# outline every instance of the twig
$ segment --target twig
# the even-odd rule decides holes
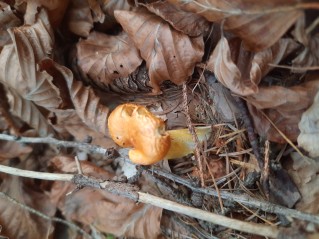
[[[318,224],[319,224],[319,216],[301,212],[293,209],[291,209],[267,202],[258,200],[248,196],[244,195],[233,194],[228,192],[221,191],[221,197],[224,199],[241,203],[249,207],[254,208],[258,208],[264,211],[269,213],[273,213],[301,220],[303,220]],[[6,173],[19,176],[46,180],[59,181],[71,181],[74,175],[70,174],[54,174],[50,173],[38,172],[31,171],[18,169],[2,165],[0,165],[0,172]],[[185,186],[192,190],[192,191],[218,197],[218,195],[216,191],[210,188],[199,188],[187,180],[169,173],[153,168],[153,172]],[[37,143],[47,143],[52,142],[52,138],[34,138],[22,137],[19,139],[26,143],[31,143],[34,141]],[[128,151],[127,147],[122,149],[118,150],[121,158],[124,159],[128,158]],[[14,141],[13,138],[17,139],[16,137],[4,134],[0,134],[0,139],[7,140],[9,137],[9,140]],[[88,145],[90,147],[95,145],[91,145],[77,142],[70,142],[74,145],[69,147],[76,147],[80,148],[84,145]],[[53,143],[59,142],[58,145],[65,144],[65,142],[69,143],[69,141],[61,141],[54,139]],[[107,150],[102,148],[100,148],[104,150],[103,155]],[[95,151],[95,153],[102,152],[102,150],[98,151]],[[45,140],[50,139],[47,141]]]
[[[192,124],[189,112],[188,102],[187,89],[187,84],[185,81],[183,84],[183,107],[185,111],[188,127],[189,130],[195,143],[195,154],[198,162],[200,178],[201,180],[201,185],[203,188],[205,184],[203,174],[203,168],[201,156],[199,148],[200,144],[199,145],[199,140],[196,133],[194,128]]]
[[[86,237],[88,238],[92,238],[89,234],[79,227],[73,223],[56,217],[52,217],[48,216],[37,210],[26,205],[21,203],[15,199],[6,194],[7,193],[0,192],[0,196],[4,198],[14,204],[17,205],[23,209],[44,219],[50,221],[52,221],[64,224],[73,229],[76,231],[78,231]],[[34,171],[33,173],[35,173]]]
[[[253,123],[251,119],[244,101],[240,97],[236,97],[236,95],[234,98],[236,102],[241,113],[244,124],[247,130],[248,138],[252,147],[253,152],[257,160],[259,168],[262,170],[264,166],[263,158],[260,152],[260,149],[257,137],[254,131]]]
[[[305,213],[292,209],[281,206],[265,201],[258,200],[246,195],[240,194],[235,194],[223,191],[221,191],[220,194],[221,198],[231,201],[237,202],[252,208],[256,208],[264,211],[265,212],[272,213],[294,218],[296,219],[308,221],[314,223],[319,224],[319,216],[311,214]],[[160,169],[153,167],[152,172],[159,175],[178,183],[182,184],[190,189],[194,192],[202,193],[208,195],[218,197],[217,192],[211,188],[199,188],[191,182],[185,179],[180,177],[164,171]]]
[[[280,232],[279,228],[255,223],[246,222],[230,218],[184,205],[142,192],[138,192],[134,195],[134,191],[137,187],[120,183],[105,181],[87,177],[83,175],[78,175],[66,174],[66,177],[62,177],[58,180],[63,181],[72,182],[81,186],[88,186],[106,190],[113,193],[135,200],[138,202],[145,203],[179,213],[195,218],[206,221],[229,228],[248,233],[265,236],[276,239]],[[13,172],[19,172],[19,174],[14,174],[14,175],[26,177],[32,171],[21,170],[17,171],[13,170],[8,171],[7,167],[0,165],[0,171],[13,174]],[[40,179],[49,178],[50,180],[53,178],[59,178],[60,174],[48,177],[48,173],[37,172],[33,172],[33,179],[36,175]],[[126,193],[132,189],[133,194]],[[21,171],[26,171],[25,173],[21,173]],[[5,171],[1,170],[5,168]]]
[[[54,138],[48,137],[42,137],[44,138],[36,137],[38,138],[30,137],[19,137],[11,135],[4,134],[0,134],[0,140],[14,141],[17,142],[23,143],[44,144],[42,143],[56,145],[60,147],[64,147],[68,148],[72,147],[80,149],[89,153],[93,153],[97,154],[108,155],[108,149],[103,148],[99,146],[88,144],[87,143],[68,141],[58,140]]]

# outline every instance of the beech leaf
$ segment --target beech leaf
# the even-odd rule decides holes
[[[188,77],[192,74],[196,63],[201,61],[204,51],[203,37],[191,38],[175,30],[167,23],[159,17],[151,13],[143,11],[138,12],[126,11],[115,11],[115,16],[140,51],[142,58],[146,61],[149,72],[150,82],[154,93],[160,93],[160,89],[159,85],[166,80],[170,80],[176,84],[181,84],[186,81]]]
[[[124,236],[138,238],[157,238],[160,233],[160,222],[162,213],[162,209],[143,203],[137,204],[133,201],[110,193],[104,190],[100,190],[92,188],[85,188],[67,197],[66,193],[75,189],[75,186],[70,183],[55,181],[51,191],[51,200],[56,203],[63,214],[69,220],[75,220],[87,225],[94,225],[100,231],[114,234],[116,236]],[[83,161],[81,163],[84,174],[90,176],[104,180],[110,180],[114,175],[96,166],[89,162]],[[77,172],[76,164],[73,158],[60,156],[52,159],[52,163],[60,172],[69,173],[73,173]]]
[[[77,44],[77,50],[78,64],[82,71],[86,74],[98,85],[109,84],[114,79],[122,77],[126,77],[134,71],[142,62],[138,51],[131,40],[125,32],[115,36],[108,35],[96,32],[92,32],[85,41],[84,39]]]
[[[317,186],[319,183],[319,166],[318,161],[307,157],[302,157],[296,152],[290,154],[292,159],[292,163],[288,171],[298,188],[298,189],[302,196],[300,201],[296,205],[296,209],[305,212],[310,213],[315,215],[319,213],[319,191]]]
[[[235,93],[239,95],[245,96],[254,94],[258,92],[258,85],[263,77],[274,67],[267,65],[270,63],[277,64],[296,48],[299,45],[291,39],[281,39],[275,44],[271,48],[255,53],[244,50],[241,39],[235,38],[228,40],[223,36],[222,36],[210,57],[207,64],[207,69],[213,72],[221,83]]]
[[[37,21],[34,25],[15,28],[9,30],[13,43],[5,46],[0,55],[0,81],[4,84],[14,89],[23,97],[28,100],[31,100],[38,105],[49,109],[52,108],[58,108],[62,101],[59,95],[59,90],[52,82],[52,77],[46,72],[37,70],[37,63],[42,59],[50,54],[52,50],[53,41],[52,34],[46,13],[42,10],[39,14]]]
[[[208,32],[210,25],[208,21],[200,15],[189,12],[184,11],[177,6],[169,3],[166,1],[158,1],[153,3],[143,4],[148,10],[159,16],[170,23],[175,29],[184,33],[192,37],[196,37],[206,32]]]
[[[75,34],[83,37],[87,37],[93,27],[93,19],[88,1],[86,0],[71,0],[70,5],[66,14],[67,18],[66,20],[68,27],[71,32]]]
[[[73,103],[76,111],[79,116],[83,121],[83,122],[91,128],[103,134],[107,134],[107,119],[109,115],[110,111],[108,107],[104,105],[100,102],[100,98],[98,97],[90,86],[85,87],[82,82],[74,80],[72,72],[69,69],[65,68],[65,70],[69,76],[66,80],[68,85],[70,96]]]
[[[304,49],[292,62],[292,70],[294,72],[304,72],[308,70],[299,70],[293,69],[295,67],[301,68],[304,67],[318,66],[319,64],[319,55],[318,51],[319,45],[319,33],[317,33],[317,34],[313,36],[308,40],[308,44]]]
[[[0,222],[3,227],[1,233],[3,235],[13,238],[25,238],[44,239],[51,238],[53,230],[52,222],[32,214],[25,209],[13,203],[2,197],[0,199]],[[56,209],[50,202],[49,197],[42,193],[31,188],[32,184],[25,185],[24,181],[20,178],[16,176],[6,176],[3,180],[0,189],[1,192],[5,193],[21,203],[26,205],[50,217],[54,216]]]
[[[300,85],[287,88],[279,86],[260,87],[257,94],[247,97],[248,107],[257,131],[259,135],[266,138],[271,141],[279,143],[286,143],[286,141],[280,134],[263,115],[261,112],[264,112],[276,126],[280,130],[292,141],[295,142],[300,132],[299,131],[298,124],[301,118],[302,113],[310,106],[316,93],[319,88],[319,80],[313,80],[308,82],[307,82]]]
[[[298,137],[298,145],[308,151],[310,156],[313,157],[319,157],[319,149],[318,145],[319,139],[319,124],[318,126],[319,118],[319,91],[315,96],[313,104],[303,113],[301,119],[299,123],[300,134]]]
[[[0,140],[0,159],[9,159],[22,156],[22,155],[29,154],[31,151],[32,153],[32,147],[18,143],[19,142],[9,141],[4,141]]]
[[[20,118],[25,122],[27,123],[38,132],[39,136],[44,137],[51,135],[54,135],[54,131],[52,127],[36,106],[30,101],[23,98],[18,94],[14,92],[14,90],[7,89],[7,95],[10,106],[11,113]]]
[[[0,5],[0,27],[1,25],[0,32],[0,52],[2,48],[5,45],[10,42],[10,37],[7,31],[7,29],[14,27],[19,26],[21,23],[20,19],[14,14],[9,5],[6,4],[1,2]]]
[[[231,32],[237,35],[244,41],[244,45],[247,50],[256,51],[261,51],[271,46],[278,41],[295,22],[302,15],[303,11],[299,9],[297,5],[300,2],[296,0],[276,0],[272,1],[238,0],[225,0],[221,1],[217,0],[167,0],[170,2],[181,7],[182,9],[187,10],[205,17],[208,21],[222,23],[223,29]]]

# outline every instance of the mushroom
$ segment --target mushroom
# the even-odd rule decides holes
[[[145,107],[128,103],[119,106],[113,110],[108,119],[108,126],[110,135],[114,141],[114,142],[123,147],[134,147],[129,152],[129,158],[134,163],[142,165],[148,165],[153,164],[163,159],[169,150],[171,142],[170,135],[165,130],[165,124],[162,119],[158,118],[146,109]]]

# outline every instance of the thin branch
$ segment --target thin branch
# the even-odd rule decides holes
[[[89,234],[82,229],[80,227],[73,223],[56,217],[51,217],[46,215],[39,211],[24,204],[23,204],[15,199],[6,194],[2,192],[0,192],[0,197],[2,197],[14,204],[29,212],[42,218],[46,220],[61,223],[73,229],[74,230],[79,232],[88,238],[92,238]]]
[[[168,200],[142,192],[136,192],[136,196],[137,202],[145,203],[179,213],[202,220],[206,221],[229,228],[244,232],[263,236],[267,236],[271,238],[277,238],[280,232],[279,227],[275,227],[232,219],[227,217],[202,210],[187,206]],[[60,178],[60,181],[66,181],[75,183],[81,186],[88,186],[106,190],[112,193],[118,194],[132,199],[132,194],[128,193],[131,190],[133,194],[136,187],[122,183],[111,182],[107,181],[101,182],[101,180],[96,179],[87,177],[83,175],[74,175],[70,181],[69,175],[68,173],[67,177]],[[41,179],[46,178],[48,173],[33,172],[33,174],[39,176],[38,178]],[[19,175],[23,176],[29,175],[30,170],[22,174],[20,169]],[[49,178],[58,178],[59,174],[54,175],[56,176],[47,177]],[[11,174],[16,171],[11,169]],[[4,168],[0,167],[0,172],[2,168]],[[8,173],[8,170],[4,171]]]
[[[314,223],[319,224],[319,216],[317,215],[310,214],[299,211],[281,206],[265,201],[258,200],[249,196],[241,194],[235,194],[224,191],[220,191],[220,195],[223,199],[240,203],[249,207],[259,209],[265,212],[277,214],[301,220],[308,221]],[[214,189],[210,188],[199,188],[191,182],[185,179],[167,172],[153,166],[152,172],[166,178],[178,183],[182,184],[190,189],[194,192],[202,193],[211,196],[218,197],[218,193]]]
[[[193,125],[192,124],[189,112],[188,101],[187,87],[187,83],[185,81],[183,84],[183,107],[184,111],[185,109],[186,118],[188,126],[189,132],[191,133],[193,140],[195,143],[195,154],[198,162],[200,178],[201,182],[201,186],[203,187],[205,186],[203,174],[203,169],[202,160],[199,148],[200,147],[199,140],[197,136],[196,132]]]
[[[258,200],[253,198],[246,195],[229,193],[230,192],[221,191],[220,194],[221,198],[232,201],[237,202],[252,208],[259,208],[265,212],[277,214],[290,217],[301,220],[308,221],[314,223],[319,224],[319,216],[306,213],[267,202]],[[13,168],[2,165],[0,165],[0,172],[6,173],[19,176],[46,180],[71,181],[74,175],[70,174],[54,174],[41,172],[37,172],[18,169]],[[69,145],[69,147],[83,148],[83,145],[90,147],[95,145],[76,142],[60,141],[56,139],[48,138],[33,138],[23,137],[17,138],[17,137],[4,134],[0,134],[0,139],[13,141],[17,141],[25,143],[51,143],[59,145]],[[167,178],[173,181],[181,184],[189,188],[194,192],[202,193],[211,196],[218,197],[218,193],[214,189],[208,188],[199,188],[187,180],[172,174],[165,172],[153,167],[152,172]],[[118,152],[123,160],[128,158],[128,148],[122,148],[118,150]],[[104,150],[93,151],[98,154],[100,152],[104,155],[107,150],[96,146],[94,146]],[[73,143],[71,147],[69,143]]]
[[[89,153],[93,153],[97,154],[108,155],[108,149],[103,148],[99,146],[89,144],[85,143],[69,141],[58,140],[54,138],[48,137],[42,137],[44,138],[38,137],[19,137],[11,135],[4,134],[0,134],[0,140],[2,140],[13,141],[23,143],[44,144],[52,144],[61,147],[69,148],[72,147],[80,149]]]

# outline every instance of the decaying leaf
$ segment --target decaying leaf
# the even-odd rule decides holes
[[[109,115],[110,109],[106,106],[101,103],[99,97],[95,93],[93,89],[89,86],[85,87],[82,82],[75,80],[71,71],[64,67],[66,72],[68,72],[69,77],[66,79],[69,90],[70,96],[73,103],[76,111],[79,116],[83,121],[87,125],[91,128],[103,134],[107,134],[107,119]]]
[[[204,18],[197,14],[189,12],[184,11],[177,6],[170,3],[166,1],[158,1],[153,3],[143,4],[148,10],[159,16],[170,23],[175,29],[184,33],[192,37],[196,37],[208,31],[210,25],[208,21]]]
[[[44,239],[51,238],[54,227],[50,221],[42,218],[29,212],[25,209],[13,203],[2,197],[0,199],[0,222],[2,226],[1,234],[13,238],[25,238]],[[50,202],[49,197],[42,193],[31,188],[32,184],[25,185],[23,179],[16,176],[7,176],[3,178],[0,190],[21,203],[33,208],[50,217],[54,216],[56,209]]]
[[[259,87],[259,93],[247,97],[248,107],[255,125],[255,128],[260,136],[265,137],[269,140],[280,143],[285,143],[286,141],[264,116],[262,112],[267,115],[276,126],[279,129],[292,141],[296,141],[300,132],[298,126],[302,114],[311,104],[315,95],[319,88],[319,80],[313,80],[308,82],[307,82],[300,85],[287,88],[280,86]]]
[[[50,22],[54,28],[58,26],[63,18],[66,9],[69,3],[69,0],[62,1],[56,0],[47,1],[45,0],[21,0],[17,2],[18,6],[20,4],[25,3],[27,4],[26,11],[25,16],[24,14],[25,23],[30,25],[34,24],[38,10],[42,7],[44,7],[48,12]]]
[[[99,231],[111,233],[117,236],[125,236],[139,238],[156,238],[160,233],[160,224],[162,209],[145,204],[137,204],[133,201],[107,192],[107,191],[89,188],[85,188],[75,192],[69,196],[65,194],[75,189],[74,185],[64,182],[55,182],[51,191],[51,199],[59,208],[67,219],[78,221],[86,225],[94,225]],[[81,162],[84,174],[90,176],[106,180],[111,179],[114,175],[88,162]],[[54,157],[52,162],[58,170],[66,173],[75,173],[77,169],[74,159],[67,157]]]
[[[292,26],[302,13],[302,10],[298,9],[297,4],[300,2],[296,0],[289,0],[257,1],[251,0],[247,1],[239,0],[225,0],[221,1],[217,0],[167,0],[170,2],[181,7],[181,8],[198,14],[205,17],[208,21],[221,23],[224,30],[227,30],[237,35],[243,40],[245,48],[252,51],[261,51],[271,46],[279,40],[288,29]]]
[[[100,6],[100,5],[97,0],[87,0],[88,3],[91,10],[93,14],[93,20],[94,22],[98,22],[102,23],[104,21],[105,15],[102,10]]]
[[[77,45],[77,50],[78,64],[82,71],[86,74],[98,85],[108,84],[112,82],[112,80],[117,78],[126,77],[134,71],[142,62],[138,51],[135,47],[132,41],[125,32],[123,32],[116,36],[108,35],[96,32],[92,32],[86,40],[80,41]]]
[[[25,122],[28,124],[37,131],[39,136],[44,137],[45,137],[49,135],[54,135],[54,131],[52,127],[44,116],[34,104],[30,101],[23,98],[13,90],[7,89],[7,95],[10,106],[11,113],[16,116],[20,118]]]
[[[6,4],[1,2],[0,5],[0,50],[1,52],[2,47],[6,45],[6,44],[10,42],[10,37],[7,31],[8,28],[19,26],[21,23],[20,19],[15,15],[9,5]]]
[[[243,46],[243,42],[238,38],[233,38],[228,41],[223,35],[222,37],[211,55],[207,64],[207,69],[213,72],[219,81],[233,92],[239,95],[245,96],[257,93],[258,91],[258,85],[263,77],[274,67],[267,65],[270,63],[277,64],[296,48],[299,45],[291,39],[281,39],[270,48],[256,53],[246,51]]]
[[[4,141],[0,140],[0,162],[2,158],[3,160],[8,159],[9,159],[22,156],[23,155],[30,154],[28,153],[32,152],[32,147],[25,145],[23,145],[17,142],[11,141]]]
[[[306,157],[302,157],[296,152],[290,154],[292,159],[292,164],[289,168],[288,172],[293,179],[297,186],[302,196],[301,200],[296,204],[296,209],[305,212],[313,214],[319,214],[319,192],[318,188],[319,180],[319,165],[317,161],[313,159]]]
[[[292,61],[292,70],[294,72],[304,72],[307,70],[299,70],[293,69],[293,67],[296,67],[300,68],[305,67],[318,66],[319,64],[319,55],[318,51],[319,45],[319,33],[317,33],[317,34],[313,36],[308,40],[308,45],[304,47],[306,48]]]
[[[146,61],[149,71],[150,83],[153,88],[153,93],[160,93],[160,89],[159,85],[166,80],[170,80],[176,84],[181,84],[186,81],[188,76],[192,74],[194,69],[195,63],[200,62],[203,55],[204,46],[203,37],[191,38],[175,30],[166,22],[157,16],[151,13],[143,11],[138,12],[126,11],[115,11],[115,16],[140,51],[142,58]]]
[[[308,151],[310,156],[313,157],[319,157],[319,149],[318,145],[319,139],[319,127],[318,123],[319,119],[319,93],[317,93],[314,99],[314,101],[312,105],[303,113],[301,119],[299,123],[300,134],[298,137],[298,145]]]
[[[54,37],[45,11],[43,10],[39,13],[36,24],[29,26],[24,26],[10,29],[9,32],[11,36],[13,43],[5,46],[0,55],[0,80],[3,84],[15,89],[24,99],[31,100],[36,104],[49,109],[52,108],[58,108],[62,101],[59,95],[59,90],[52,82],[52,77],[47,72],[39,70],[37,64],[42,59],[50,55],[52,50]]]
[[[117,10],[130,10],[131,6],[129,4],[127,0],[98,0],[101,6],[101,8],[106,15],[111,18],[115,20],[114,15],[114,11]]]
[[[71,0],[70,5],[66,14],[67,18],[67,24],[70,31],[75,34],[83,37],[87,37],[93,27],[93,19],[88,1],[86,0]]]

